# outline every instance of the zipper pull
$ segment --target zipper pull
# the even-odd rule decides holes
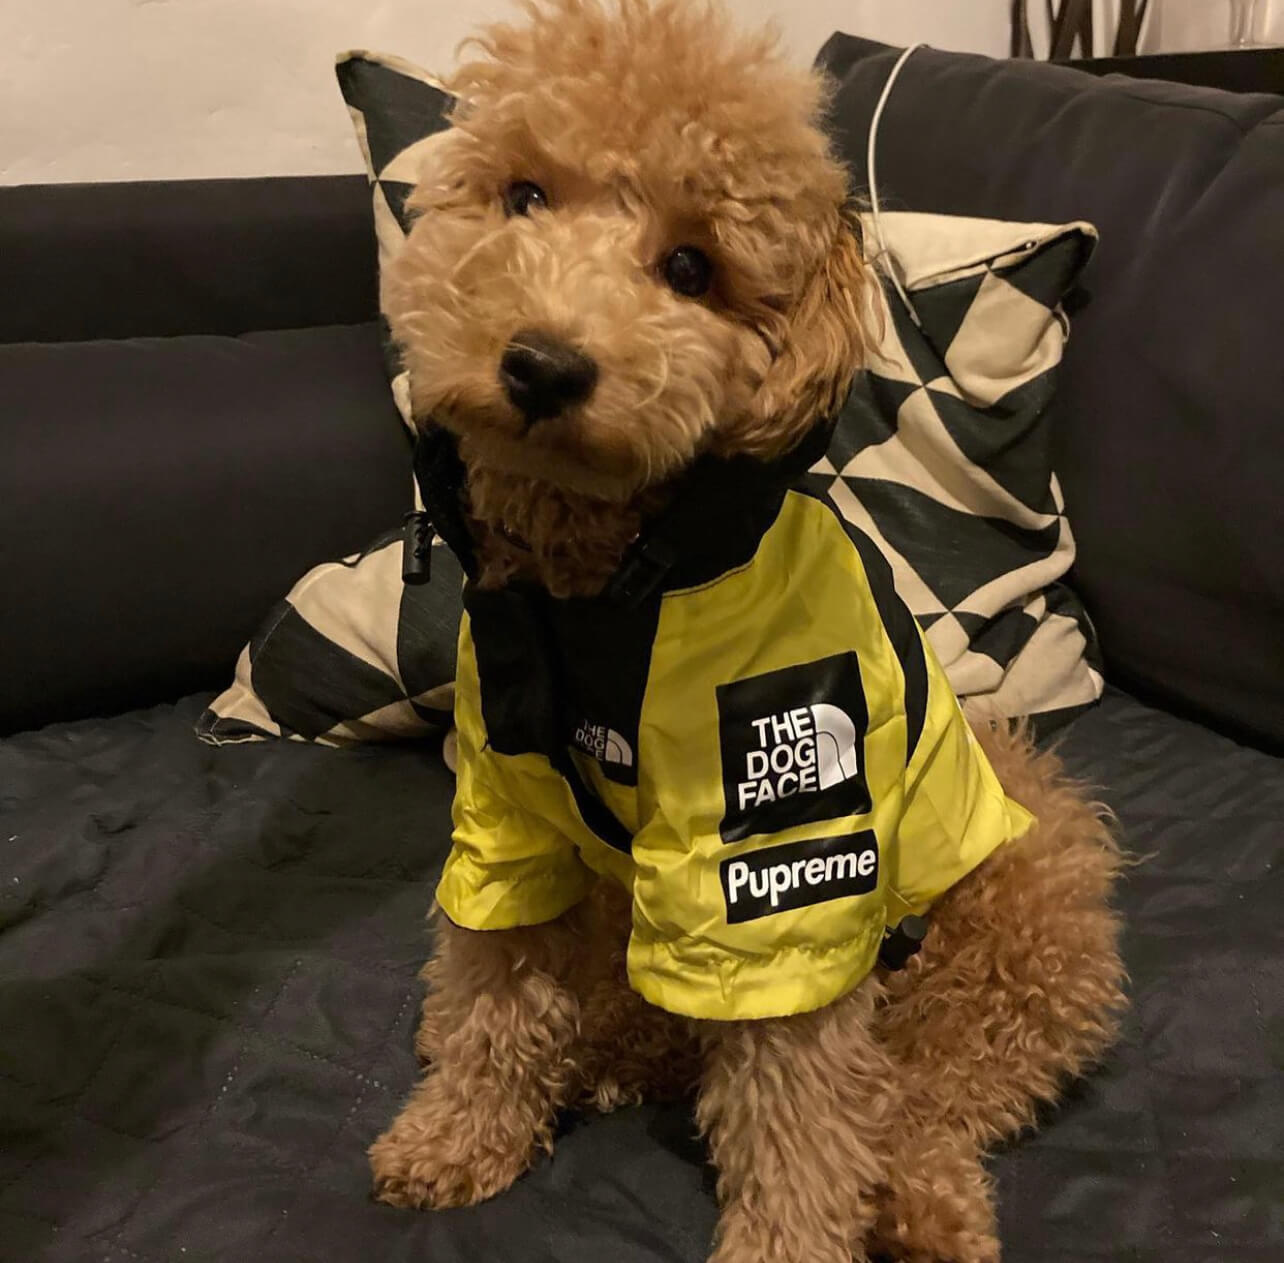
[[[403,583],[409,585],[423,585],[431,580],[431,552],[435,532],[426,512],[410,512],[405,515],[403,529],[402,574]]]
[[[927,919],[909,914],[895,926],[886,929],[878,957],[879,965],[890,971],[897,971],[904,968],[911,957],[918,953],[928,930]]]

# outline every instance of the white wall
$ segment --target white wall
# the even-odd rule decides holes
[[[360,163],[332,70],[335,51],[355,46],[395,52],[432,69],[450,66],[456,44],[481,20],[513,12],[505,0],[0,0],[0,183],[297,174],[359,170]],[[729,0],[746,23],[774,16],[780,23],[792,55],[805,62],[837,26],[894,41],[930,37],[941,46],[999,52],[1005,50],[1007,0]]]
[[[428,67],[448,67],[455,45],[478,21],[510,11],[505,0],[0,0],[0,183],[325,173],[359,170],[359,160],[331,72],[334,52],[354,46],[396,52]],[[825,37],[836,27],[895,43],[924,40],[939,47],[1006,54],[1010,0],[727,0],[744,23],[776,18],[793,58],[808,62]],[[1179,45],[1191,30],[1225,27],[1207,16],[1222,7],[1217,0],[1153,0],[1164,9],[1164,42]],[[1284,0],[1268,1],[1284,26]]]
[[[1230,11],[1227,0],[1151,0],[1154,18],[1143,42],[1144,51],[1188,51],[1223,46],[1227,43],[1230,20]],[[1284,45],[1284,0],[1256,0],[1255,25],[1257,42]]]

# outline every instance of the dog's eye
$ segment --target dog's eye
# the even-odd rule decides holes
[[[662,269],[665,281],[675,292],[687,297],[696,298],[706,293],[712,283],[713,265],[707,255],[696,247],[684,245],[676,248],[664,260]]]
[[[547,196],[541,187],[531,181],[516,181],[506,188],[504,194],[504,207],[507,215],[528,215],[533,208],[548,208],[549,203]]]

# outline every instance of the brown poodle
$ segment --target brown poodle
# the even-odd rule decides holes
[[[613,582],[647,524],[680,498],[684,477],[709,460],[742,470],[789,460],[834,410],[861,364],[872,283],[848,207],[848,178],[817,127],[824,85],[780,61],[769,37],[737,37],[718,12],[665,0],[622,0],[608,11],[593,0],[549,0],[531,7],[526,27],[492,27],[449,85],[460,103],[411,203],[420,216],[387,283],[386,301],[411,373],[416,412],[448,436],[462,473],[458,497],[473,568],[468,605],[476,621],[488,597],[534,589],[567,608],[594,601]],[[1036,818],[933,901],[923,949],[902,969],[867,968],[819,1007],[751,1019],[714,1020],[650,1003],[629,986],[639,911],[629,878],[592,877],[542,916],[498,918],[506,928],[469,929],[440,916],[417,1050],[429,1066],[403,1111],[370,1151],[378,1196],[398,1206],[439,1207],[473,1204],[507,1189],[551,1143],[556,1112],[577,1105],[605,1110],[658,1095],[698,1093],[697,1116],[719,1174],[718,1263],[843,1263],[881,1251],[905,1259],[978,1263],[999,1258],[985,1149],[1018,1132],[1108,1045],[1122,1000],[1117,921],[1107,901],[1121,861],[1103,816],[1021,732],[985,729],[963,754]],[[491,743],[468,744],[461,710],[460,792]],[[591,781],[608,807],[623,800],[601,779]],[[461,708],[470,707],[466,667],[461,653]]]

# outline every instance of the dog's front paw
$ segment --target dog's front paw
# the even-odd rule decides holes
[[[531,1165],[536,1139],[528,1132],[519,1135],[503,1127],[501,1111],[476,1106],[451,1108],[434,1093],[426,1093],[412,1100],[389,1128],[369,1149],[376,1198],[397,1207],[444,1209],[477,1204],[507,1189]]]
[[[872,1236],[872,1251],[879,1256],[886,1256],[901,1263],[1000,1263],[1000,1245],[994,1230],[993,1210],[986,1199],[939,1195],[933,1203],[921,1198],[908,1205],[894,1201],[883,1208]]]
[[[900,1263],[1000,1263],[1000,1248],[998,1240],[992,1233],[961,1230],[927,1233],[918,1230],[898,1232],[894,1227],[883,1225],[875,1234],[872,1247],[877,1257],[893,1259]]]
[[[889,1184],[881,1191],[876,1224],[871,1241],[873,1254],[887,1255],[901,1263],[999,1263],[1000,1253],[991,1183],[975,1147],[956,1134],[905,1133],[905,1147],[889,1162]]]
[[[867,1257],[859,1246],[854,1247],[827,1234],[815,1234],[814,1225],[775,1222],[751,1210],[732,1207],[724,1211],[718,1230],[717,1246],[708,1263],[865,1263]]]

